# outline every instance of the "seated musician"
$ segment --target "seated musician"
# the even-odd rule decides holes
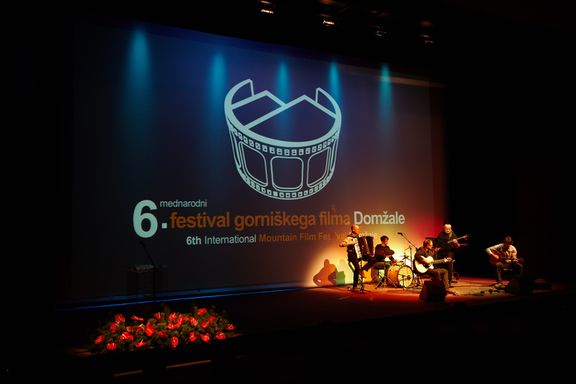
[[[505,288],[502,284],[502,270],[505,269],[511,270],[518,278],[522,274],[524,261],[522,258],[518,258],[516,248],[513,244],[513,240],[510,236],[506,236],[502,243],[497,244],[487,248],[486,251],[490,257],[490,261],[496,268],[496,283],[495,288],[500,289]]]
[[[375,261],[372,265],[371,272],[371,277],[373,282],[380,282],[379,270],[384,269],[384,278],[386,278],[388,270],[394,261],[392,255],[396,252],[388,246],[389,237],[385,235],[380,237],[381,243],[376,245],[375,250]]]
[[[443,268],[434,268],[435,254],[433,239],[427,239],[423,242],[423,246],[417,250],[414,257],[415,269],[416,273],[429,276],[434,280],[442,281],[447,293],[456,295],[455,292],[449,290],[450,287],[448,275],[448,270]]]

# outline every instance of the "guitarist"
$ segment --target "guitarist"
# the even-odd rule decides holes
[[[455,292],[449,290],[450,287],[448,275],[448,270],[443,268],[433,268],[433,263],[435,259],[435,253],[433,240],[428,238],[423,242],[423,246],[416,251],[415,256],[415,261],[427,267],[426,271],[421,274],[430,276],[434,280],[438,280],[443,282],[445,288],[447,293],[455,295]]]
[[[454,261],[455,251],[459,249],[461,245],[458,241],[459,239],[452,229],[452,225],[447,223],[443,225],[443,229],[436,237],[435,245],[438,250],[435,259],[449,259],[450,261],[440,264],[440,266],[446,268],[449,274],[448,278],[451,285],[454,281]]]
[[[496,277],[497,279],[496,288],[503,288],[502,281],[502,269],[510,269],[516,276],[521,276],[524,262],[522,258],[518,258],[517,254],[517,250],[513,243],[511,236],[506,236],[503,241],[503,242],[487,248],[486,251],[490,258],[490,262],[496,267]]]

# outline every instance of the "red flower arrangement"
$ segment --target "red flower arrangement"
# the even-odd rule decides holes
[[[191,313],[172,312],[167,308],[162,312],[156,312],[152,317],[145,319],[139,316],[133,315],[127,320],[123,314],[119,313],[114,316],[114,320],[107,323],[98,329],[91,345],[91,351],[96,352],[131,351],[164,348],[170,348],[174,349],[182,345],[193,344],[203,344],[218,340],[224,340],[235,335],[235,326],[223,316],[216,313],[213,308],[209,309],[194,307]]]

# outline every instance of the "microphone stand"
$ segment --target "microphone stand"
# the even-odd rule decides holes
[[[152,284],[153,284],[152,291],[152,297],[155,302],[156,298],[156,284],[158,269],[158,267],[153,258],[149,252],[144,242],[140,240],[140,243],[144,250],[146,254],[146,255],[150,262],[152,266],[153,275]]]
[[[415,250],[419,249],[401,232],[398,232],[398,234],[402,236],[409,244],[408,248],[406,248],[410,250],[409,260],[410,260],[410,268],[412,271],[412,275],[414,272],[414,266],[412,254],[412,248],[413,246]],[[406,259],[407,257],[405,253],[404,255],[404,259]]]
[[[416,249],[418,249],[417,246],[414,245],[404,234],[405,233],[399,232],[397,233],[402,236],[410,245]]]

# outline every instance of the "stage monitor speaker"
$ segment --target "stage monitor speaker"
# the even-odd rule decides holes
[[[527,278],[514,276],[515,277],[511,277],[509,283],[505,287],[504,291],[508,293],[519,295],[529,295],[533,293],[533,284],[531,280]]]
[[[543,278],[536,278],[533,282],[532,286],[534,290],[551,290],[552,288],[552,284],[547,280]]]
[[[447,294],[446,290],[442,281],[430,280],[432,281],[425,281],[422,289],[420,293],[419,299],[423,301],[428,303],[435,302],[444,302]]]

